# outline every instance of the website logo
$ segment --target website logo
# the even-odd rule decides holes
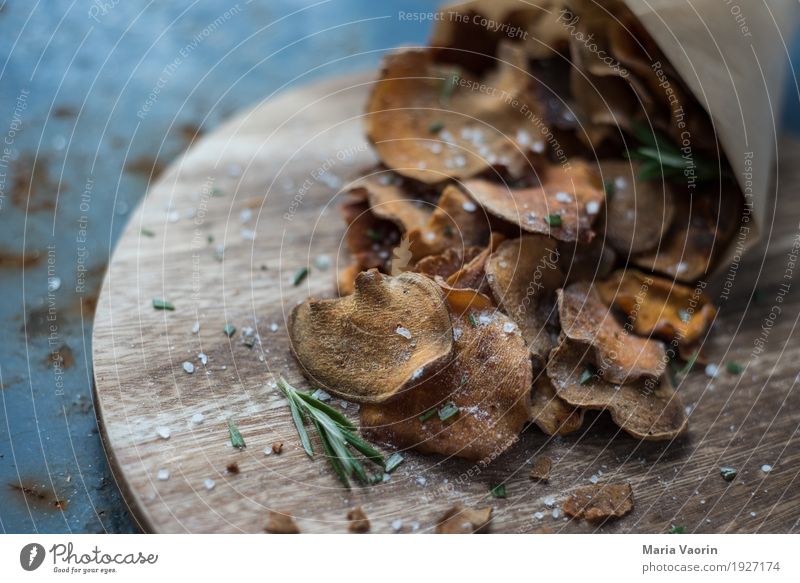
[[[44,547],[37,543],[30,543],[23,547],[20,553],[20,563],[23,569],[27,571],[33,571],[39,568],[42,564],[45,558],[46,553]]]

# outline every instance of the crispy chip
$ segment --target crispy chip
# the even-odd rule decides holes
[[[595,288],[587,282],[577,282],[558,292],[559,316],[563,332],[569,339],[590,346],[594,356],[593,361],[602,371],[603,378],[612,383],[625,383],[644,377],[658,378],[663,374],[667,360],[664,345],[656,340],[640,338],[629,334],[618,322],[601,299]]]
[[[717,311],[701,288],[691,288],[654,275],[647,275],[635,270],[628,269],[615,272],[608,280],[597,284],[598,292],[607,305],[613,305],[627,314],[635,333],[642,336],[656,336],[667,341],[677,340],[683,345],[691,345],[701,338],[715,318]]]
[[[559,255],[554,241],[540,235],[532,235],[504,241],[487,261],[486,272],[493,295],[505,312],[519,326],[529,348],[535,365],[543,366],[552,347],[552,341],[546,326],[548,319],[548,313],[552,308],[552,300],[556,290],[563,282],[563,276],[558,265]]]
[[[457,288],[478,290],[483,293],[490,293],[488,280],[485,269],[487,261],[495,249],[501,244],[504,239],[503,235],[499,233],[492,233],[491,239],[489,245],[456,272],[449,276],[446,281],[451,286]]]
[[[420,260],[415,266],[414,271],[425,274],[433,278],[438,276],[446,280],[450,276],[458,271],[483,251],[482,247],[472,246],[464,249],[463,251],[457,248],[448,248],[443,253],[426,257]]]
[[[559,397],[572,406],[595,410],[608,410],[614,422],[623,430],[637,438],[645,440],[671,440],[686,431],[688,421],[681,398],[672,389],[666,380],[657,381],[649,378],[622,385],[608,382],[600,377],[599,372],[586,362],[587,348],[565,339],[551,354],[547,367],[547,373]]]
[[[550,457],[546,456],[539,456],[534,461],[529,476],[533,481],[540,482],[548,482],[552,466],[552,461]]]
[[[551,436],[568,434],[579,430],[583,423],[585,412],[568,404],[557,395],[548,376],[541,374],[534,385],[534,394],[532,400],[532,411],[531,420],[546,434]]]
[[[267,525],[265,528],[266,532],[273,534],[299,534],[300,531],[292,516],[288,514],[274,511],[270,511]]]
[[[399,230],[391,222],[378,218],[371,212],[367,196],[364,190],[351,191],[340,207],[341,213],[347,225],[345,236],[347,246],[354,261],[360,270],[375,268],[385,270],[392,249],[400,240]]]
[[[360,412],[361,425],[365,433],[375,440],[387,442],[402,448],[415,448],[421,452],[456,456],[474,460],[493,459],[516,441],[530,414],[530,390],[532,375],[528,351],[515,325],[500,312],[477,312],[459,318],[453,314],[455,344],[454,359],[423,384],[399,395],[387,403],[362,405]]]
[[[612,483],[606,484],[597,484],[578,488],[564,501],[562,508],[565,514],[577,518],[584,518],[588,521],[598,523],[609,519],[623,517],[632,511],[634,503],[633,492],[628,482],[616,484]]]
[[[722,200],[717,200],[707,193],[705,195],[692,197],[691,203],[685,196],[676,196],[676,210],[672,227],[663,239],[660,248],[634,257],[630,261],[638,267],[667,275],[685,283],[696,281],[709,273],[715,258],[727,245],[733,232],[739,224],[741,197],[726,197]]]
[[[396,277],[385,276],[374,270],[358,274],[354,293],[347,297],[324,300],[310,299],[295,307],[289,319],[289,331],[292,349],[305,374],[312,383],[339,397],[361,403],[381,402],[418,383],[449,360],[453,346],[453,332],[443,295],[438,285],[422,274],[404,273]]]
[[[459,316],[467,313],[472,310],[483,311],[494,309],[494,304],[490,298],[478,291],[467,288],[454,288],[438,276],[435,280],[441,288],[452,312]]]
[[[561,268],[566,275],[566,282],[571,283],[584,280],[592,281],[608,277],[614,269],[617,259],[617,254],[607,241],[605,235],[599,234],[590,243],[559,242],[558,249]]]
[[[498,49],[497,66],[484,77],[479,79],[455,66],[434,63],[430,50],[407,49],[392,53],[385,58],[380,79],[376,83],[367,104],[366,133],[383,163],[398,173],[427,184],[438,184],[450,179],[462,179],[474,176],[493,166],[505,167],[513,178],[529,167],[524,151],[530,136],[518,131],[528,123],[525,113],[537,109],[528,90],[529,81],[524,50],[520,47],[502,43]],[[511,107],[515,99],[519,107]]]
[[[354,263],[340,270],[337,274],[337,292],[339,296],[345,296],[353,293],[355,285],[355,279],[362,270],[358,264]]]
[[[604,195],[600,179],[584,161],[571,160],[569,166],[550,166],[541,172],[541,186],[515,188],[481,179],[468,180],[463,184],[469,194],[490,213],[520,227],[524,231],[548,235],[561,241],[590,241],[594,235],[591,227],[602,207]]]
[[[610,245],[624,257],[654,249],[659,243],[670,227],[675,213],[675,205],[672,187],[667,183],[660,181],[641,181],[636,178],[640,163],[628,161],[605,161],[600,163],[602,179],[609,192],[606,207],[606,235]]]
[[[366,515],[360,506],[359,506],[350,510],[347,515],[347,518],[349,522],[348,530],[352,533],[367,533],[370,529],[370,523]]]
[[[448,510],[442,517],[436,527],[436,534],[472,534],[485,532],[488,528],[491,519],[493,507],[477,508],[464,507],[462,504],[456,504]]]

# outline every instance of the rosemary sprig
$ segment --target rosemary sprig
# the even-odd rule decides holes
[[[685,158],[679,148],[663,134],[638,123],[634,123],[632,128],[634,136],[641,144],[638,148],[628,154],[629,158],[642,161],[637,178],[644,181],[661,179],[678,180],[685,177],[685,173],[693,172],[699,182],[719,179],[719,165],[693,152],[692,158]]]
[[[314,451],[306,427],[306,422],[310,421],[318,433],[325,453],[337,476],[346,487],[350,487],[349,479],[355,476],[363,483],[369,483],[370,481],[363,467],[350,448],[352,448],[383,469],[386,463],[382,454],[358,436],[356,427],[341,413],[310,394],[297,390],[281,378],[276,384],[288,401],[293,421],[300,437],[301,443],[307,455],[313,459]]]

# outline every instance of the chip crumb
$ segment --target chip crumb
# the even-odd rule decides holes
[[[300,531],[293,518],[290,514],[273,511],[270,511],[267,526],[265,527],[265,531],[272,534],[299,534]]]
[[[367,533],[370,529],[370,523],[366,515],[360,506],[359,506],[350,510],[347,515],[347,518],[350,522],[348,529],[350,533]]]
[[[272,453],[279,454],[282,452],[283,448],[283,443],[281,442],[277,442],[271,445]]]
[[[230,474],[238,474],[240,473],[240,469],[238,463],[234,461],[234,462],[229,463],[226,467],[226,471]]]
[[[549,482],[550,473],[552,466],[552,459],[546,456],[541,456],[535,459],[530,474],[530,478],[535,481],[540,482]]]
[[[487,532],[493,511],[493,507],[477,508],[465,507],[460,504],[456,504],[446,511],[436,526],[436,534],[469,534]]]
[[[608,484],[587,486],[576,489],[563,503],[562,510],[569,516],[577,518],[584,518],[591,522],[602,522],[611,518],[617,518],[627,515],[633,508],[633,494],[630,484],[626,482],[621,484]]]

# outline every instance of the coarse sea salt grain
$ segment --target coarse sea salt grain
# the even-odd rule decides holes
[[[199,333],[200,329],[200,323],[201,322],[197,321],[193,324],[191,331],[194,335],[195,334]]]
[[[765,473],[769,473],[772,469],[773,466],[768,464],[765,464],[761,466],[761,471]]]
[[[719,368],[716,364],[710,363],[705,368],[705,375],[711,378],[716,378],[719,373]]]
[[[555,506],[556,502],[555,498],[552,496],[548,496],[543,499],[543,502],[546,506],[551,507]]]
[[[416,481],[417,484],[421,486],[425,486],[427,483],[427,479],[421,476],[417,476],[415,481]]]
[[[534,142],[531,149],[536,153],[543,153],[545,149],[545,143],[542,141],[538,141]]]
[[[586,213],[590,215],[594,215],[598,213],[600,209],[600,205],[599,202],[595,201],[589,201],[586,205]]]
[[[391,526],[392,530],[396,531],[394,532],[399,532],[402,527],[402,521],[401,519],[397,519],[393,521],[392,520]]]
[[[165,440],[170,438],[171,434],[171,430],[167,427],[161,426],[156,428],[156,432],[158,436]]]
[[[170,474],[169,470],[165,469],[159,469],[157,473],[157,476],[158,480],[165,481],[169,479],[170,475]]]
[[[402,326],[398,326],[395,331],[396,333],[397,334],[407,339],[411,339],[412,337],[412,333],[406,328]]]
[[[559,518],[560,514],[560,510],[558,509],[553,509],[552,512],[552,517],[555,519]]]
[[[204,420],[204,415],[201,413],[195,413],[191,418],[191,422],[196,425],[197,425],[201,424]]]
[[[199,360],[200,360],[201,364],[205,366],[208,362],[208,357],[204,352],[203,354],[202,352],[197,355]]]
[[[191,374],[195,371],[194,366],[191,362],[185,361],[182,365],[183,369],[186,373]]]
[[[542,512],[535,512],[533,515],[533,516],[536,520],[540,520],[544,517],[544,513]]]
[[[571,197],[568,193],[559,191],[561,192],[556,192],[555,199],[558,201],[564,203],[568,203],[572,201]]]
[[[465,211],[470,212],[474,212],[477,210],[477,206],[473,202],[469,201],[467,201],[462,204],[462,207]]]
[[[596,475],[592,475],[589,480],[592,484],[597,484],[599,480],[598,476]]]
[[[209,479],[204,480],[204,486],[208,491],[213,490],[215,486],[215,482],[214,480],[209,478]]]
[[[508,334],[512,333],[516,329],[516,325],[512,322],[506,322],[503,326],[503,332]]]

